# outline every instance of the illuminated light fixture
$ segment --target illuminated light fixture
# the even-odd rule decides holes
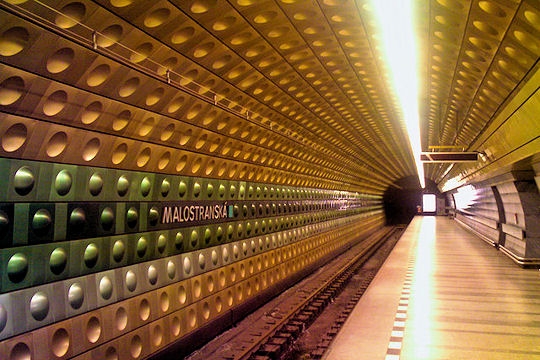
[[[445,163],[468,162],[477,162],[479,157],[479,152],[421,152],[421,158],[422,162],[429,163]]]
[[[418,101],[418,83],[417,48],[414,29],[413,0],[372,0],[371,4],[375,12],[381,34],[381,43],[383,47],[387,65],[390,71],[392,81],[403,115],[421,187],[425,188],[424,168],[420,159],[422,148],[421,143]]]

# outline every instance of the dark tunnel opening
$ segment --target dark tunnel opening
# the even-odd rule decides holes
[[[386,218],[386,224],[390,225],[409,224],[413,218],[418,212],[418,208],[422,206],[424,194],[435,194],[438,199],[442,196],[439,191],[436,185],[432,180],[426,179],[426,186],[423,190],[419,185],[418,181],[415,176],[400,179],[387,189],[383,196],[384,209]]]

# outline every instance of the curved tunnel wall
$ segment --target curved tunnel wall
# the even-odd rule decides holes
[[[394,178],[410,173],[406,152],[393,154],[387,151],[393,143],[406,144],[399,134],[382,126],[372,129],[352,123],[356,105],[372,126],[377,124],[363,104],[369,102],[385,120],[388,115],[383,99],[367,97],[364,88],[354,105],[335,112],[343,98],[332,93],[340,87],[318,88],[323,71],[300,49],[248,46],[258,32],[251,27],[242,34],[228,15],[207,33],[197,22],[182,15],[181,7],[188,7],[201,23],[206,22],[205,6],[218,1],[155,2],[156,8],[147,12],[148,1],[58,1],[64,16],[32,1],[9,1],[1,3],[0,42],[0,187],[0,359],[134,359],[150,357],[171,345],[206,340],[216,330],[227,326],[268,297],[351,246],[352,242],[386,224],[382,194]],[[265,29],[268,39],[285,36],[266,22],[274,15],[265,12],[257,15],[257,29]],[[371,57],[356,61],[367,84],[380,74],[370,71]],[[348,148],[360,148],[382,171],[375,171],[371,165],[349,157]],[[343,59],[320,46],[329,69]],[[355,58],[365,50],[363,42],[346,42]],[[311,110],[321,123],[312,123],[297,112],[298,108]],[[320,106],[313,100],[321,91],[333,106]],[[520,256],[534,247],[520,242],[514,247]],[[524,70],[520,67],[515,79],[503,81],[512,90]],[[320,38],[319,28],[305,28],[307,37]],[[516,136],[508,148],[521,148],[523,140]],[[219,32],[230,48],[210,35]],[[345,147],[335,137],[347,134]],[[280,66],[284,57],[297,65]],[[236,20],[247,26],[247,20],[235,13]],[[379,138],[382,129],[392,140]],[[526,112],[517,122],[532,118]],[[487,173],[500,165],[494,161]],[[78,26],[83,18],[89,27]],[[349,21],[338,16],[335,23]],[[526,139],[529,149],[536,144]],[[525,63],[535,54],[526,54]],[[288,72],[295,71],[299,81]],[[345,114],[343,122],[334,121]]]
[[[534,180],[539,178],[537,173],[532,169],[528,170],[513,171],[481,183],[467,185],[449,193],[449,201],[454,207],[457,220],[480,236],[486,241],[504,252],[517,263],[523,266],[540,264],[540,230],[539,226],[540,210],[540,196],[538,183]]]
[[[186,352],[232,324],[260,303],[351,246],[356,240],[385,225],[381,196],[349,190],[347,181],[327,170],[339,166],[325,158],[314,158],[295,137],[272,128],[261,115],[242,107],[146,59],[144,46],[133,53],[106,38],[96,38],[102,52],[92,50],[92,33],[88,33],[82,43],[62,36],[74,25],[69,18],[55,18],[61,34],[40,25],[39,19],[0,12],[6,21],[1,30],[0,97],[0,225],[0,359],[140,359],[156,354],[173,344],[184,344]],[[65,10],[76,18],[81,10],[79,3],[70,3]],[[113,24],[103,31],[113,38],[117,27]]]

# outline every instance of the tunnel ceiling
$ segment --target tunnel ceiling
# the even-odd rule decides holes
[[[404,126],[377,40],[379,36],[368,1],[313,0],[195,0],[148,1],[134,0],[54,1],[8,0],[1,3],[0,48],[4,72],[4,88],[14,92],[24,88],[23,101],[10,102],[4,89],[3,118],[24,115],[35,119],[39,107],[41,121],[103,134],[102,141],[118,142],[120,138],[134,143],[137,149],[149,143],[152,150],[136,160],[134,167],[157,172],[190,173],[179,164],[206,169],[202,176],[232,178],[382,194],[392,183],[416,173]],[[538,87],[536,73],[540,51],[540,3],[536,1],[501,1],[434,0],[417,2],[421,87],[420,110],[423,152],[430,146],[452,145],[468,151],[484,151],[475,145],[495,119],[505,100],[529,82]],[[449,164],[425,164],[426,177],[438,183],[445,180]],[[15,129],[4,136],[4,144],[16,144],[20,136]],[[35,67],[35,74],[18,79],[18,68]],[[55,117],[58,107],[71,106],[74,110],[63,118]],[[96,165],[114,166],[116,154],[111,144],[112,163],[104,161]],[[173,150],[153,160],[160,146]],[[13,147],[2,156],[24,157]],[[531,129],[538,134],[538,123]],[[93,153],[93,146],[83,151]],[[67,155],[62,161],[71,162]]]

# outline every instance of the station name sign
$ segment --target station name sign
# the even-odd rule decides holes
[[[234,217],[233,206],[226,203],[228,202],[218,203],[183,203],[169,203],[163,204],[161,218],[161,224],[184,224],[191,223],[195,224],[204,223],[209,223]]]

